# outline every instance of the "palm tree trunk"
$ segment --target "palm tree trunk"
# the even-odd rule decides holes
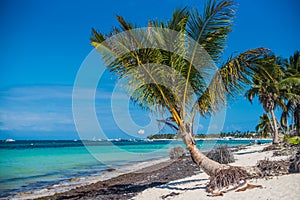
[[[225,168],[226,166],[219,163],[210,159],[203,154],[195,144],[193,144],[188,146],[188,149],[194,162],[207,174],[210,176],[214,175],[216,172],[220,170]]]
[[[270,110],[270,112],[272,116],[274,134],[273,139],[273,144],[279,144],[279,136],[278,131],[276,118],[274,112],[274,110]]]
[[[228,165],[224,165],[210,159],[204,155],[196,145],[196,144],[195,140],[190,136],[193,134],[187,133],[183,133],[182,135],[182,139],[190,153],[192,159],[204,172],[210,176],[214,175],[216,172],[224,168]]]
[[[298,104],[295,109],[295,117],[296,131],[296,135],[299,136],[300,136],[300,116],[299,118],[300,107]]]
[[[269,113],[270,112],[266,112],[267,114],[267,116],[269,120],[270,124],[270,128],[271,132],[270,132],[272,137],[274,138],[274,134],[275,130],[274,125],[272,122],[271,117],[272,119],[272,115],[270,118]]]
[[[188,133],[184,132],[179,128],[178,134],[182,139],[190,153],[192,159],[206,174],[210,176],[210,181],[207,187],[207,191],[212,193],[220,191],[220,189],[228,187],[229,185],[238,186],[247,179],[254,177],[258,177],[261,172],[257,167],[248,167],[232,166],[224,164],[219,163],[210,159],[204,155],[196,145],[196,142],[192,136],[192,130]]]

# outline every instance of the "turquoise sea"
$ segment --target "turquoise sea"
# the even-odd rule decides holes
[[[173,146],[182,145],[182,142],[170,140],[156,140],[152,141],[142,140],[95,141],[66,141],[58,140],[48,141],[42,140],[40,141],[16,141],[12,142],[0,141],[0,197],[6,197],[16,193],[43,188],[49,185],[75,178],[97,175],[101,174],[105,170],[111,168],[118,168],[138,162],[168,157],[169,148]],[[225,144],[232,146],[253,144],[255,140],[198,140],[197,145],[204,151],[210,150],[214,145]],[[266,143],[271,142],[271,140],[262,140],[256,142]]]

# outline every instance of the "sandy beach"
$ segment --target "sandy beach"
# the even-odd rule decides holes
[[[212,197],[206,190],[206,186],[210,178],[198,168],[192,161],[189,156],[183,159],[174,161],[166,159],[145,162],[125,168],[106,172],[100,177],[94,177],[85,180],[84,184],[74,184],[80,180],[73,180],[74,186],[68,190],[63,184],[50,186],[42,190],[23,193],[18,194],[10,199],[108,199],[135,199],[133,200],[154,199],[247,199],[297,199],[300,195],[300,191],[295,189],[300,187],[300,174],[292,174],[274,177],[270,179],[258,179],[248,180],[247,183],[260,186],[259,188],[249,189],[241,192],[229,191],[222,196]],[[260,160],[267,158],[271,160],[276,160],[287,159],[289,156],[281,156],[273,157],[273,151],[260,152],[265,147],[269,144],[259,145],[248,146],[247,148],[234,153],[236,161],[230,165],[241,166],[253,166]]]
[[[1,2],[0,109],[0,200],[174,200],[178,199],[241,200],[300,200],[300,38],[299,13],[300,1],[242,0],[167,1],[96,1],[26,1],[9,0]]]
[[[154,188],[150,188],[140,193],[136,197],[132,198],[136,200],[149,199],[223,199],[242,199],[246,200],[255,199],[285,199],[290,200],[295,199],[295,200],[300,198],[300,174],[291,174],[270,178],[272,179],[255,179],[247,181],[247,183],[255,185],[261,185],[261,188],[255,188],[240,192],[231,191],[226,193],[221,197],[211,197],[206,191],[205,187],[209,180],[209,177],[204,172],[190,177],[178,180]],[[237,166],[254,166],[258,160],[262,160],[268,158],[271,160],[276,160],[287,159],[287,156],[272,157],[274,151],[260,152],[266,145],[255,145],[235,153],[236,162],[231,164]]]

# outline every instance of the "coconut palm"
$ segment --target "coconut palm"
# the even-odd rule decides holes
[[[141,29],[132,23],[127,22],[124,18],[117,16],[121,28],[114,28],[110,34],[105,35],[93,29],[91,39],[92,44],[101,54],[103,59],[110,71],[118,75],[120,79],[125,80],[132,100],[139,106],[169,115],[169,117],[158,120],[176,130],[178,135],[187,147],[194,162],[206,173],[212,177],[211,182],[213,186],[224,186],[228,184],[234,184],[240,181],[237,177],[248,177],[247,171],[239,167],[234,167],[218,163],[208,158],[199,150],[194,139],[193,128],[195,115],[207,116],[216,113],[222,106],[226,105],[226,98],[231,97],[241,93],[247,84],[251,83],[251,76],[261,69],[260,61],[265,54],[269,53],[268,49],[260,48],[249,50],[229,59],[224,63],[220,63],[227,36],[231,30],[234,13],[232,1],[223,0],[221,1],[209,1],[205,4],[203,15],[196,9],[181,8],[174,11],[171,19],[165,22],[159,21],[150,21],[146,28]]]
[[[257,96],[259,101],[262,105],[264,110],[269,118],[270,121],[272,121],[273,139],[273,144],[278,144],[279,142],[278,124],[277,119],[275,113],[275,109],[279,106],[284,108],[284,98],[285,90],[280,86],[280,82],[284,76],[284,72],[282,67],[281,62],[276,56],[267,56],[266,58],[261,60],[261,64],[264,70],[257,71],[253,77],[253,82],[250,88],[245,95],[252,104],[254,98]],[[268,116],[269,114],[272,116]]]
[[[294,123],[292,123],[292,128],[291,132],[295,132],[295,136],[296,135],[300,136],[300,98],[299,96],[300,92],[300,52],[296,51],[292,57],[291,55],[289,59],[285,61],[285,76],[284,78],[281,82],[281,87],[286,90],[287,95],[286,96],[286,105],[284,106],[287,108],[283,110],[281,117],[281,125],[284,127],[288,128],[287,121],[289,120],[287,120],[290,115],[292,116],[292,121],[294,121]],[[295,129],[294,127],[295,124]]]
[[[272,126],[269,118],[267,114],[265,113],[260,116],[260,120],[256,127],[255,126],[255,130],[262,136],[260,137],[266,137],[270,134],[272,130]]]

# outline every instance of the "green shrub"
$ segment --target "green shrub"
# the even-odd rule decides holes
[[[288,143],[297,145],[300,144],[300,136],[296,136],[292,137],[287,140],[288,142]]]

